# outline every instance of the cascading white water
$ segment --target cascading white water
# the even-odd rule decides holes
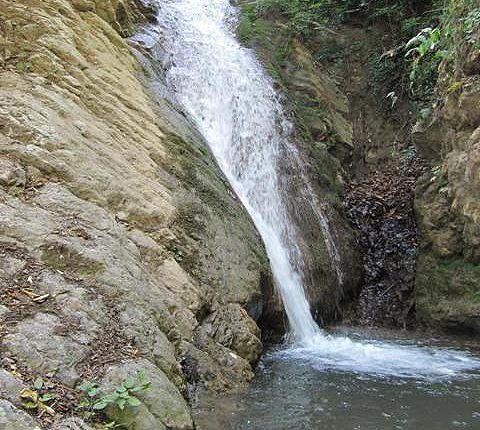
[[[295,228],[286,211],[279,183],[278,166],[280,154],[288,148],[286,139],[290,126],[286,120],[271,81],[263,71],[253,53],[239,45],[234,36],[234,27],[237,16],[236,10],[225,0],[183,0],[161,2],[160,21],[166,50],[171,58],[163,59],[169,67],[166,79],[175,92],[178,101],[189,114],[208,143],[221,168],[252,218],[265,244],[276,283],[281,293],[293,336],[299,342],[313,337],[319,330],[311,315],[302,285],[302,275],[295,267],[301,267],[299,260],[301,254],[297,246]]]
[[[325,334],[314,321],[303,289],[302,256],[297,240],[297,233],[286,209],[285,190],[281,189],[279,158],[300,162],[290,139],[291,130],[271,81],[252,51],[241,46],[235,38],[238,11],[226,0],[158,0],[159,9],[158,26],[138,37],[149,46],[159,39],[162,45],[161,61],[166,69],[166,80],[176,100],[194,122],[210,147],[222,170],[249,213],[263,240],[270,260],[276,284],[281,294],[290,325],[290,331],[297,346],[291,352],[313,356],[322,361],[348,363],[349,368],[370,369],[364,364],[371,361],[375,369],[384,368],[386,373],[411,370],[412,374],[428,375],[425,369],[434,369],[433,373],[448,374],[480,366],[479,362],[461,354],[397,346],[390,344],[371,344]],[[339,263],[326,221],[318,211],[320,229],[324,232],[333,263]],[[295,196],[315,202],[315,197],[306,183],[302,195]],[[302,175],[301,165],[292,166]],[[338,269],[339,281],[342,273]]]

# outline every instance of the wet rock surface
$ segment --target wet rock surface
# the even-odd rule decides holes
[[[352,224],[356,228],[363,257],[364,277],[363,285],[354,307],[353,318],[361,324],[368,325],[405,326],[412,322],[414,314],[414,294],[418,235],[414,210],[414,198],[416,179],[422,170],[421,164],[415,157],[402,162],[371,173],[364,179],[350,183],[346,188],[345,204]]]
[[[255,29],[243,42],[254,49],[274,81],[281,96],[287,116],[296,126],[291,138],[296,150],[294,157],[286,151],[282,156],[285,161],[282,172],[282,182],[287,194],[288,208],[291,218],[296,226],[303,260],[304,286],[314,318],[321,324],[341,319],[344,305],[359,289],[361,274],[361,259],[356,246],[355,237],[341,205],[344,178],[346,174],[343,163],[354,147],[348,100],[336,76],[330,74],[316,62],[310,46],[305,40],[298,40],[289,34],[288,23],[278,17],[260,14],[257,18]],[[266,305],[271,316],[261,324],[274,339],[279,337],[272,328],[285,326],[285,316],[280,298],[269,292],[266,296]],[[240,7],[246,7],[246,16],[251,3],[247,1],[239,1]]]
[[[242,389],[253,376],[252,367],[262,347],[258,327],[245,309],[254,309],[255,319],[262,317],[262,289],[270,276],[264,248],[251,222],[197,133],[181,114],[150,91],[148,80],[161,78],[144,72],[135,55],[140,48],[122,38],[133,33],[137,25],[153,19],[152,3],[129,1],[50,0],[41,2],[0,0],[1,52],[9,52],[0,70],[0,365],[0,397],[14,404],[1,418],[16,430],[23,428],[17,421],[26,414],[15,409],[21,405],[20,392],[42,376],[49,392],[56,395],[54,416],[32,407],[31,414],[43,428],[83,428],[79,418],[62,424],[63,417],[81,414],[79,384],[85,380],[103,381],[104,376],[119,385],[132,369],[141,366],[153,383],[143,399],[144,418],[120,417],[130,429],[192,428],[185,388],[203,384],[219,392]],[[189,356],[197,357],[196,376],[193,380],[182,365]],[[215,315],[218,332],[199,330],[208,316]],[[221,322],[232,305],[237,319]]]

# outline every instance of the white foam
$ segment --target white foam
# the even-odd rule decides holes
[[[301,345],[297,344],[276,352],[272,354],[279,358],[299,360],[312,366],[320,371],[336,370],[377,375],[419,379],[468,376],[477,375],[480,368],[480,360],[472,355],[465,352],[444,348],[436,348],[414,345],[404,345],[376,340],[369,341],[353,340],[347,337],[323,334],[315,337]]]

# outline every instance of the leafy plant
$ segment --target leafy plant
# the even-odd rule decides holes
[[[342,3],[335,0],[273,0],[257,0],[257,13],[264,14],[271,12],[279,14],[286,18],[291,32],[294,35],[301,38],[307,38],[315,32],[324,28],[327,23],[332,24],[340,22],[342,18]]]
[[[24,388],[20,393],[21,402],[23,407],[27,409],[35,409],[40,411],[44,411],[51,415],[55,413],[51,406],[48,405],[48,403],[55,399],[55,394],[49,392],[45,385],[43,378],[39,377],[35,379],[32,388]]]
[[[451,71],[450,75],[453,80],[448,87],[448,92],[454,92],[460,88],[455,75],[460,72],[467,45],[479,46],[480,10],[477,0],[446,0],[436,19],[438,21],[436,26],[424,28],[406,44],[407,52],[404,56],[411,62],[410,73],[410,87],[412,94],[420,96],[433,93],[433,88],[437,79],[440,64],[445,64],[445,69]]]
[[[439,26],[434,28],[424,28],[413,38],[406,44],[407,53],[404,55],[407,59],[412,58],[409,77],[410,81],[410,88],[413,93],[428,92],[432,92],[436,79],[440,62],[448,56],[448,50],[445,49],[442,30]]]
[[[478,30],[480,27],[480,7],[477,7],[469,12],[466,17],[462,19],[463,25],[463,30],[465,34],[466,41],[469,43],[478,45],[480,36]]]
[[[111,393],[100,395],[98,385],[92,381],[85,381],[79,386],[79,390],[84,394],[79,406],[86,411],[88,416],[91,416],[102,411],[108,406],[113,406],[123,411],[126,406],[137,407],[142,403],[135,394],[148,389],[151,383],[146,377],[143,370],[139,370],[135,378],[129,377]]]

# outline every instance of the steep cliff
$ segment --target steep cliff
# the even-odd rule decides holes
[[[253,377],[252,368],[262,349],[259,330],[254,320],[262,316],[262,288],[270,289],[269,271],[264,249],[254,227],[218,169],[204,143],[183,116],[160,96],[161,71],[150,62],[148,53],[140,44],[122,38],[133,34],[137,25],[155,19],[155,10],[147,1],[95,0],[1,0],[0,5],[1,26],[0,117],[0,331],[1,338],[0,421],[6,428],[33,429],[32,419],[16,408],[23,402],[19,394],[41,376],[45,382],[37,391],[56,395],[56,401],[46,401],[56,413],[48,414],[41,401],[29,409],[44,427],[75,428],[73,423],[59,423],[65,415],[85,415],[80,405],[79,383],[94,379],[103,394],[113,391],[142,369],[151,384],[149,389],[138,393],[142,406],[123,409],[109,407],[104,414],[131,429],[193,428],[186,397],[191,386],[199,383],[215,391],[238,389]]]
[[[423,156],[429,160],[431,168],[418,184],[416,202],[420,227],[421,247],[417,264],[416,305],[417,314],[421,321],[450,329],[480,331],[480,118],[480,18],[480,12],[477,8],[477,24],[462,44],[456,42],[454,55],[441,63],[438,84],[438,106],[429,118],[415,127],[416,144]],[[468,9],[461,11],[466,17],[470,13]]]

